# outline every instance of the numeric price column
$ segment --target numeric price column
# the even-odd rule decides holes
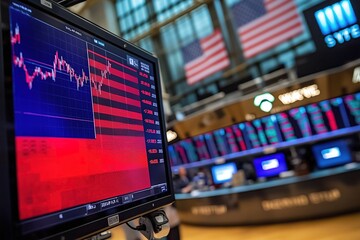
[[[140,61],[139,72],[140,95],[142,110],[144,130],[148,160],[149,171],[157,173],[164,172],[165,167],[164,164],[164,158],[163,145],[161,131],[158,108],[158,101],[156,93],[156,88],[153,69],[149,66],[151,65]],[[166,182],[166,176],[162,176],[159,174],[150,174],[152,177],[152,184],[160,184]]]

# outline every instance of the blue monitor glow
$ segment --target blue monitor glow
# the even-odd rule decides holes
[[[346,45],[350,46],[357,43],[360,37],[359,26],[359,19],[360,15],[359,8],[359,2],[355,0],[331,0],[329,1],[325,1],[305,11],[304,14],[314,39],[315,43],[319,49],[335,49],[340,48]]]
[[[279,174],[288,170],[285,158],[285,155],[282,153],[277,153],[275,154],[267,155],[262,157],[256,158],[254,160],[254,165],[257,176],[258,177],[274,177],[279,175]]]
[[[227,163],[221,165],[213,166],[211,169],[214,183],[217,184],[221,184],[227,182],[231,180],[234,173],[235,174],[237,172],[237,168],[235,163]]]
[[[319,144],[313,146],[312,150],[318,167],[321,168],[326,168],[340,165],[348,163],[352,161],[351,154],[348,144],[345,140],[339,140],[335,141]]]
[[[301,77],[307,75],[318,72],[341,66],[359,58],[359,51],[352,51],[360,44],[360,1],[356,0],[327,0],[325,1],[318,1],[319,3],[303,11],[303,15],[316,48],[316,52],[300,57],[296,60],[297,70],[297,75]]]

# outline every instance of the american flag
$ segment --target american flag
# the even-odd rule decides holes
[[[221,70],[229,66],[230,63],[222,35],[220,30],[215,30],[212,34],[204,38],[195,41],[189,44],[182,48],[182,53],[184,58],[185,64],[185,72],[188,84],[191,85]]]
[[[303,28],[301,19],[297,11],[297,8],[293,0],[244,0],[232,6],[231,10],[234,20],[235,27],[240,40],[245,58],[250,58],[288,40],[299,35],[303,32]]]

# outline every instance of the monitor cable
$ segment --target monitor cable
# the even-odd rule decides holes
[[[146,230],[146,226],[144,225],[139,225],[135,227],[134,226],[130,226],[132,225],[128,223],[130,222],[126,222],[126,225],[131,229],[135,231],[141,231]]]

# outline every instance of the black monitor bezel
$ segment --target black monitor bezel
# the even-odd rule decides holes
[[[46,229],[39,230],[25,236],[21,234],[21,225],[18,216],[17,204],[15,150],[14,115],[12,93],[12,71],[10,66],[5,66],[6,61],[11,62],[10,44],[4,45],[5,41],[10,41],[10,30],[5,28],[9,27],[8,7],[11,0],[3,0],[0,7],[1,28],[0,41],[4,47],[0,48],[0,131],[6,134],[0,134],[0,177],[0,188],[3,195],[0,199],[1,226],[8,230],[0,235],[0,239],[75,239],[84,237],[104,230],[115,226],[109,226],[108,221],[109,216],[119,215],[119,223],[127,221],[162,207],[174,201],[174,193],[171,178],[171,172],[167,149],[166,132],[165,122],[160,81],[159,61],[155,56],[145,51],[109,32],[89,21],[73,13],[54,2],[46,1],[51,2],[52,8],[49,8],[41,4],[42,0],[17,0],[74,26],[121,49],[128,51],[154,64],[156,90],[159,113],[162,142],[162,146],[164,151],[166,175],[168,190],[166,193],[161,194],[144,199],[137,202],[118,207],[76,220],[74,220]]]

